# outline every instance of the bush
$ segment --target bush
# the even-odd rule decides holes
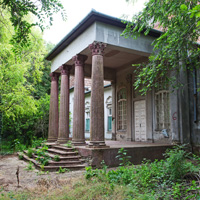
[[[156,160],[153,163],[145,159],[141,165],[120,166],[115,170],[111,170],[107,172],[104,170],[96,169],[94,170],[90,167],[86,167],[85,178],[93,181],[97,178],[97,181],[104,181],[109,183],[112,188],[116,185],[126,186],[129,188],[127,192],[127,199],[196,199],[200,198],[199,193],[200,189],[197,182],[195,181],[195,177],[199,177],[198,174],[193,173],[199,172],[200,164],[200,160],[197,156],[193,156],[185,150],[185,145],[181,146],[176,146],[171,149],[168,149],[165,154],[165,159],[160,161]],[[126,159],[122,159],[124,165]],[[184,179],[188,175],[190,179]],[[122,155],[121,150],[119,153]]]
[[[33,157],[33,153],[34,153],[33,149],[29,148],[27,151],[27,155],[30,159],[31,158]]]

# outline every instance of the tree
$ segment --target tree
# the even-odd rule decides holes
[[[48,20],[49,23],[47,24],[52,25],[53,19],[53,14],[56,13],[60,12],[64,21],[66,18],[66,14],[64,9],[62,5],[59,0],[34,0],[36,1],[28,0],[0,0],[0,5],[2,8],[7,10],[10,14],[10,20],[15,31],[15,33],[13,36],[11,41],[13,45],[17,45],[18,47],[19,43],[22,46],[31,44],[30,43],[30,39],[29,41],[31,30],[31,28],[35,26],[39,26],[42,31],[47,26],[45,25]],[[38,21],[36,22],[31,22],[27,20],[27,16],[29,15],[31,14],[36,17]],[[2,14],[2,9],[1,12]]]
[[[143,86],[140,92],[145,93],[153,87],[158,87],[160,81],[162,81],[164,85],[169,84],[175,88],[178,86],[182,85],[181,80],[177,80],[177,76],[182,70],[186,73],[194,70],[194,66],[198,69],[200,64],[199,59],[200,49],[196,42],[198,39],[200,31],[200,6],[198,0],[192,0],[188,1],[182,0],[178,0],[174,1],[170,0],[149,0],[142,12],[132,17],[132,22],[127,22],[127,26],[123,33],[124,37],[130,37],[137,38],[142,33],[148,36],[150,29],[155,27],[158,23],[162,31],[161,36],[153,42],[154,47],[152,55],[149,58],[149,62],[144,64],[138,65],[135,86],[137,88],[141,85]]]
[[[48,122],[49,96],[49,86],[50,82],[47,78],[47,76],[50,72],[50,63],[44,62],[44,57],[47,53],[47,49],[45,43],[39,30],[33,27],[31,34],[29,37],[30,42],[28,46],[24,46],[20,48],[17,54],[12,51],[13,46],[10,44],[10,40],[14,32],[8,11],[2,11],[0,17],[1,24],[0,25],[0,98],[0,119],[3,123],[3,139],[12,142],[17,138],[23,143],[30,144],[32,137],[35,136],[41,137],[46,135]],[[2,123],[0,122],[0,132]],[[3,121],[2,119],[2,113],[3,115]]]

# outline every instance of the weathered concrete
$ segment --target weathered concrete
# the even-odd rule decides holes
[[[60,67],[61,73],[61,88],[60,101],[60,105],[59,122],[59,130],[57,143],[66,143],[69,139],[69,79],[71,66],[64,65]]]
[[[105,46],[103,43],[94,43],[90,45],[90,48],[92,52],[92,77],[91,104],[91,108],[90,135],[90,142],[89,146],[105,146],[104,135],[104,86],[103,79],[104,75],[103,66],[103,53]]]
[[[72,143],[75,145],[85,144],[84,125],[85,106],[84,99],[84,63],[87,58],[87,56],[78,54],[72,58],[75,63],[75,76],[74,95],[74,105],[73,110],[74,108],[73,115],[73,134]]]
[[[50,101],[49,118],[49,123],[48,138],[48,142],[55,142],[57,140],[58,134],[58,125],[59,121],[58,106],[58,82],[59,74],[54,72],[50,74],[51,78],[51,90]]]
[[[119,165],[120,163],[118,159],[116,157],[120,148],[124,148],[127,152],[127,156],[131,156],[130,161],[131,163],[136,164],[141,164],[144,158],[145,158],[152,161],[156,159],[163,159],[163,154],[168,148],[172,148],[172,145],[154,144],[141,143],[133,142],[128,142],[106,141],[106,144],[110,146],[110,148],[98,148],[98,149],[83,147],[77,147],[77,148],[79,152],[82,157],[90,157],[91,159],[91,164],[93,167],[97,167],[101,166],[102,159],[103,160],[104,160],[106,165],[110,167],[115,167]]]
[[[197,67],[193,69],[193,72],[188,73],[189,80],[188,78],[189,85],[188,83],[189,91],[189,99],[190,117],[190,122],[191,140],[193,147],[193,151],[194,153],[198,153],[200,156],[200,92],[198,91],[200,84],[200,70],[197,65]]]

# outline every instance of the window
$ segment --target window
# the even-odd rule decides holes
[[[112,131],[112,98],[113,97],[109,96],[106,101],[106,106],[107,104],[106,108],[107,106],[107,131],[110,131],[108,132]]]
[[[86,124],[85,129],[86,131],[90,131],[90,113],[88,111],[86,114]]]
[[[90,131],[90,104],[91,103],[87,102],[85,104],[85,131],[88,132]]]
[[[166,129],[170,129],[170,125],[169,108],[169,91],[167,90],[161,90],[155,93],[155,102],[156,120],[156,129],[159,130]]]
[[[126,90],[127,89],[123,88],[118,92],[117,100],[118,106],[118,130],[126,130],[127,128],[127,103],[126,94]]]
[[[110,108],[108,108],[108,131],[112,131],[112,109]]]

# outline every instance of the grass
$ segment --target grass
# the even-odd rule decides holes
[[[50,183],[46,180],[43,180],[43,184],[36,188],[32,188],[32,191],[25,191],[17,193],[7,193],[2,190],[3,195],[0,199],[4,200],[11,199],[21,199],[25,200],[28,199],[69,200],[134,200],[132,199],[141,200],[155,200],[159,199],[166,200],[171,199],[196,200],[200,199],[200,187],[199,183],[200,179],[199,173],[200,165],[200,158],[191,154],[184,150],[184,146],[177,146],[172,149],[166,151],[164,160],[150,162],[145,160],[141,165],[127,165],[127,152],[122,149],[120,158],[121,162],[126,164],[126,166],[121,166],[114,170],[107,170],[107,166],[102,161],[102,169],[93,169],[90,167],[86,167],[86,171],[84,177],[66,179],[63,183],[59,182],[55,184]]]

